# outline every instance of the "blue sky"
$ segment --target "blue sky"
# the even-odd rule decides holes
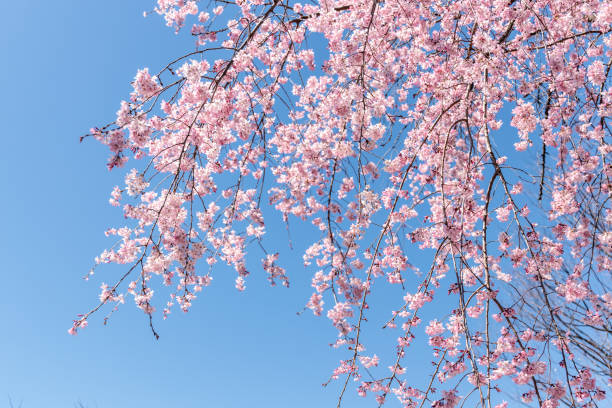
[[[107,204],[113,186],[121,182],[123,171],[109,173],[106,167],[107,149],[91,139],[79,144],[79,137],[91,127],[112,121],[121,99],[127,98],[136,69],[148,66],[153,72],[194,47],[190,36],[177,36],[155,15],[143,19],[142,12],[152,8],[154,0],[59,1],[23,0],[3,4],[5,20],[0,27],[0,69],[3,158],[0,162],[2,233],[0,237],[0,253],[4,262],[0,295],[3,334],[0,341],[0,407],[8,406],[9,396],[17,406],[50,408],[71,407],[80,401],[88,408],[142,408],[325,407],[335,406],[341,383],[320,387],[344,354],[327,346],[337,335],[327,318],[314,318],[309,310],[298,316],[309,298],[311,273],[301,266],[300,237],[307,230],[293,231],[294,251],[286,249],[286,234],[267,244],[285,248],[281,255],[289,272],[292,288],[270,287],[257,264],[243,294],[233,289],[235,273],[215,272],[213,284],[200,295],[187,316],[175,310],[167,321],[155,320],[160,340],[153,339],[145,315],[133,306],[131,299],[103,326],[104,313],[91,318],[89,327],[73,338],[66,333],[74,317],[95,305],[101,282],[112,282],[121,270],[116,267],[101,267],[89,283],[82,279],[92,265],[94,257],[113,243],[102,234],[107,227],[123,225],[121,211]],[[430,372],[430,348],[416,349],[418,357],[412,357],[408,376],[422,381]],[[361,399],[351,390],[345,397],[346,407],[377,406],[372,398]],[[384,338],[376,333],[366,341],[392,350],[397,332]],[[371,304],[390,313],[390,297],[372,295]],[[390,359],[384,359],[380,373],[384,375]]]
[[[110,267],[99,269],[93,281],[82,280],[95,256],[110,244],[102,233],[108,227],[122,225],[121,211],[107,204],[110,191],[121,179],[121,174],[106,170],[107,149],[93,140],[79,144],[77,139],[91,127],[113,120],[120,101],[130,93],[130,82],[139,67],[149,66],[154,72],[166,61],[193,47],[190,37],[175,36],[156,15],[144,19],[141,12],[152,9],[153,0],[58,1],[22,0],[3,3],[4,22],[0,27],[0,49],[4,60],[0,66],[3,157],[0,164],[2,230],[0,246],[3,262],[0,308],[3,312],[0,345],[0,407],[9,406],[9,396],[16,406],[54,408],[71,407],[80,401],[87,407],[103,408],[234,407],[295,407],[335,406],[339,382],[322,389],[321,385],[343,355],[329,347],[336,334],[326,318],[314,318],[309,311],[298,317],[310,294],[310,273],[305,273],[299,262],[290,263],[291,289],[269,287],[263,273],[251,275],[245,294],[233,289],[234,274],[215,274],[214,284],[200,296],[187,316],[175,311],[167,321],[156,323],[162,338],[155,342],[144,315],[129,301],[103,327],[101,314],[91,320],[90,326],[76,337],[66,334],[73,318],[95,304],[101,281],[111,282],[120,270]],[[347,407],[373,406],[373,399],[360,399],[351,391],[346,397]]]

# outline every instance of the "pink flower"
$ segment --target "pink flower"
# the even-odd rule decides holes
[[[506,205],[496,209],[497,219],[501,222],[505,222],[507,221],[512,209],[512,205]]]
[[[457,394],[457,391],[453,389],[448,391],[443,390],[442,392],[444,403],[444,405],[437,405],[440,407],[449,408],[453,408],[457,406],[459,404],[460,398]]]
[[[367,368],[378,366],[379,362],[379,358],[375,355],[371,356],[373,357],[362,356],[358,357],[362,365]]]
[[[307,307],[312,310],[314,314],[318,316],[322,314],[323,306],[324,302],[321,295],[316,293],[313,293],[309,301],[306,306]]]
[[[425,330],[426,334],[433,337],[433,336],[437,336],[443,333],[444,332],[444,328],[442,324],[436,320],[432,320],[426,328]]]
[[[604,82],[606,77],[605,74],[605,68],[603,63],[599,60],[594,60],[591,64],[588,69],[588,77],[592,84],[597,87],[601,86]]]
[[[147,99],[151,97],[157,93],[161,88],[157,82],[157,78],[149,74],[148,67],[138,71],[133,83],[134,91],[134,95],[133,93],[135,99]]]
[[[535,110],[533,106],[530,102],[525,102],[519,99],[517,106],[512,110],[513,117],[511,121],[511,125],[518,129],[521,138],[526,138],[529,133],[533,132],[536,128],[538,122],[535,116]]]

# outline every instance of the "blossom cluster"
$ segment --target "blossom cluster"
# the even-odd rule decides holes
[[[175,303],[185,312],[202,289],[211,283],[215,264],[222,263],[235,270],[237,290],[245,290],[252,267],[247,255],[263,251],[261,265],[271,283],[290,284],[278,252],[266,250],[266,234],[276,232],[267,217],[277,215],[286,223],[301,222],[314,228],[303,255],[304,266],[312,273],[312,296],[303,302],[316,315],[326,315],[339,334],[332,344],[346,353],[331,379],[357,382],[358,395],[373,394],[380,405],[394,395],[404,407],[508,406],[498,392],[512,386],[525,404],[550,408],[563,405],[589,407],[606,398],[605,384],[610,382],[609,357],[612,252],[611,149],[612,90],[609,81],[612,53],[612,4],[599,0],[489,0],[481,1],[331,0],[307,2],[252,0],[212,3],[181,0],[159,0],[155,11],[178,30],[194,20],[191,30],[197,48],[153,75],[146,68],[138,71],[129,100],[122,102],[114,124],[92,130],[92,135],[110,148],[109,169],[122,167],[133,157],[136,166],[111,193],[110,204],[121,207],[129,225],[108,232],[120,240],[97,260],[129,265],[114,285],[103,285],[99,306],[75,320],[71,334],[84,327],[92,314],[106,303],[123,304],[127,293],[151,319],[155,314],[154,282],[173,288],[162,315],[167,316]],[[372,292],[401,293],[383,326],[397,340],[394,349],[370,353],[364,331],[374,329],[368,317],[380,316]],[[406,371],[415,341],[432,350],[432,373],[423,383],[408,383]]]

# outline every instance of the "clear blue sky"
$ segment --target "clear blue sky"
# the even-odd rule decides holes
[[[3,151],[0,167],[2,229],[0,247],[2,258],[0,364],[0,408],[23,401],[23,408],[71,408],[80,400],[87,408],[252,407],[335,407],[339,382],[323,389],[321,385],[343,355],[329,346],[336,334],[326,318],[316,318],[309,312],[296,316],[308,300],[310,273],[305,273],[299,261],[291,264],[292,289],[269,288],[263,273],[251,275],[246,293],[240,294],[233,287],[234,274],[216,273],[213,286],[197,300],[187,316],[176,310],[166,322],[156,321],[161,340],[153,339],[145,316],[128,301],[104,328],[101,314],[92,319],[89,327],[74,338],[66,333],[73,318],[95,304],[101,281],[111,282],[120,270],[109,267],[100,269],[92,282],[82,280],[96,255],[110,244],[102,233],[108,226],[121,226],[121,211],[106,204],[111,190],[121,179],[121,174],[106,171],[107,149],[92,140],[79,144],[77,139],[91,127],[113,120],[121,98],[127,98],[136,69],[148,65],[154,72],[166,61],[193,47],[190,38],[177,36],[156,15],[144,19],[141,12],[152,9],[153,0],[58,1],[18,0],[3,2],[4,21],[0,27],[1,138]],[[346,398],[346,407],[375,406],[373,399],[359,399],[352,390]]]
[[[315,318],[310,311],[298,316],[309,298],[311,273],[301,266],[301,231],[293,233],[295,251],[286,250],[286,234],[277,239],[291,278],[291,289],[269,287],[259,265],[252,266],[245,294],[233,289],[234,273],[215,272],[213,285],[202,293],[187,316],[175,310],[167,321],[155,321],[162,338],[155,342],[144,314],[135,308],[131,299],[112,317],[108,326],[102,326],[103,313],[93,317],[88,328],[75,337],[66,334],[73,318],[95,304],[101,282],[112,282],[121,269],[110,267],[99,268],[92,282],[82,280],[96,255],[113,243],[103,236],[105,228],[122,225],[122,211],[108,205],[109,192],[122,180],[122,172],[107,172],[107,149],[91,139],[79,145],[78,138],[91,127],[112,121],[121,99],[127,98],[136,69],[148,66],[153,72],[194,46],[189,36],[175,36],[157,15],[143,18],[142,12],[153,8],[153,0],[17,0],[4,2],[0,35],[1,135],[0,184],[2,188],[0,250],[2,258],[0,364],[0,407],[8,407],[9,395],[16,407],[23,400],[23,408],[70,408],[80,401],[88,408],[229,408],[248,407],[287,408],[335,407],[341,383],[320,387],[344,354],[327,346],[337,335],[326,317]],[[408,377],[423,383],[430,372],[431,350],[426,347],[412,350]],[[351,389],[345,397],[345,407],[356,408],[377,406],[372,398],[360,399]],[[371,336],[369,343],[392,351],[397,332],[386,338]],[[389,298],[373,296],[372,301],[388,314],[392,307]],[[385,376],[392,356],[383,354],[379,374]],[[401,302],[399,288],[393,300]],[[380,327],[374,318],[371,329]]]

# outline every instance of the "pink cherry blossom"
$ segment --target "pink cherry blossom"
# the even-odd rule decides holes
[[[310,294],[298,301],[317,316],[326,315],[336,333],[328,341],[341,357],[329,379],[383,404],[395,397],[402,407],[510,406],[497,391],[513,393],[530,407],[587,406],[606,398],[605,385],[610,383],[608,334],[612,307],[609,284],[612,265],[612,176],[610,59],[612,55],[612,5],[602,0],[500,1],[314,1],[305,3],[255,0],[228,1],[158,0],[155,9],[170,27],[195,39],[194,47],[164,66],[137,70],[129,99],[120,103],[113,123],[91,129],[90,136],[110,148],[109,171],[129,165],[108,201],[122,211],[126,224],[106,230],[113,243],[96,258],[96,264],[118,263],[126,270],[101,289],[97,305],[75,319],[68,333],[75,334],[102,308],[116,309],[130,297],[148,317],[154,336],[157,317],[167,318],[175,306],[187,312],[216,273],[232,273],[236,290],[245,291],[248,279],[263,279],[288,288],[295,274],[309,273]],[[415,377],[414,356],[432,358]],[[306,271],[294,271],[293,256]]]

